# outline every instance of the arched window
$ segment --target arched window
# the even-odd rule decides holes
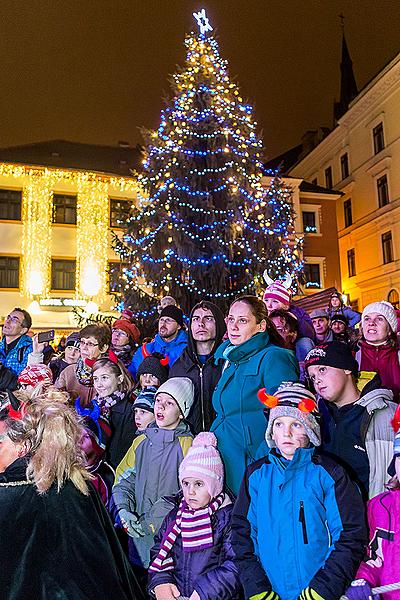
[[[397,309],[399,308],[399,294],[397,290],[393,289],[391,289],[388,294],[387,300],[391,303],[394,308]]]

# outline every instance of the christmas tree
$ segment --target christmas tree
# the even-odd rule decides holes
[[[194,15],[199,25],[199,33],[187,35],[185,42],[187,50],[185,66],[172,79],[173,98],[165,104],[158,130],[146,133],[146,151],[139,180],[143,191],[139,196],[139,205],[130,216],[123,240],[115,243],[116,250],[128,263],[121,289],[125,304],[137,311],[140,306],[148,313],[150,302],[143,306],[143,297],[154,298],[153,307],[161,295],[172,295],[186,312],[200,299],[212,300],[225,309],[237,295],[252,293],[262,284],[262,273],[266,267],[273,277],[296,272],[301,266],[299,258],[293,251],[296,244],[290,237],[294,230],[290,191],[278,177],[273,178],[270,190],[263,187],[262,143],[257,134],[251,106],[243,101],[236,84],[229,78],[226,61],[221,58],[216,39],[210,35],[211,28],[204,10]]]

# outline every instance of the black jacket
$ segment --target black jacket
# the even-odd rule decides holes
[[[188,345],[181,355],[172,366],[169,373],[169,377],[187,377],[191,379],[194,385],[195,391],[195,400],[190,412],[186,420],[189,424],[194,434],[204,431],[209,431],[211,424],[216,416],[212,404],[212,396],[215,388],[220,378],[222,370],[222,364],[215,364],[214,359],[214,355],[215,351],[220,344],[226,331],[226,327],[223,315],[220,309],[212,303],[207,301],[204,301],[193,307],[190,316],[190,322],[188,328]],[[201,364],[198,357],[196,347],[196,343],[193,339],[191,328],[191,322],[194,311],[200,307],[207,308],[212,312],[215,319],[216,325],[216,337],[212,351],[205,364]]]
[[[133,408],[132,404],[126,398],[118,402],[111,408],[110,421],[112,432],[112,436],[106,451],[106,461],[115,469],[119,464],[132,444],[136,431]]]
[[[95,489],[90,484],[90,492],[87,497],[77,490],[70,480],[59,491],[54,484],[46,494],[40,495],[33,484],[26,481],[26,464],[24,459],[18,459],[0,475],[0,527],[3,542],[0,546],[0,559],[3,566],[0,572],[0,597],[9,600],[51,600],[143,600],[144,596],[139,587],[118,541],[111,521]]]

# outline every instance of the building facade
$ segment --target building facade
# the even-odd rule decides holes
[[[400,53],[362,90],[350,104],[348,110],[340,117],[334,130],[314,149],[289,170],[289,176],[301,177],[314,184],[332,188],[342,194],[336,201],[336,212],[342,292],[348,296],[352,305],[360,310],[370,302],[385,299],[398,306],[400,288],[400,65]]]
[[[60,335],[77,327],[75,311],[91,313],[99,310],[106,313],[113,309],[114,299],[111,294],[114,279],[123,266],[112,248],[112,231],[121,231],[120,219],[129,212],[130,206],[136,202],[137,180],[130,172],[138,155],[129,149],[102,147],[58,141],[0,150],[0,322],[15,305],[26,309],[32,314],[34,331],[54,327]]]

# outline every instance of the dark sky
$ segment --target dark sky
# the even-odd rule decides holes
[[[267,156],[271,157],[298,143],[303,131],[321,125],[330,127],[332,120],[332,102],[339,93],[341,34],[338,13],[345,13],[345,30],[359,88],[365,85],[400,49],[400,0],[223,0],[59,0],[0,0],[0,49],[1,55],[0,92],[0,147],[57,138],[100,144],[115,144],[122,139],[134,144],[141,141],[140,127],[157,127],[163,97],[168,90],[168,78],[178,64],[183,64],[185,55],[184,34],[194,27],[193,10],[205,7],[218,34],[221,53],[229,62],[231,76],[236,78],[243,96],[254,105]]]

